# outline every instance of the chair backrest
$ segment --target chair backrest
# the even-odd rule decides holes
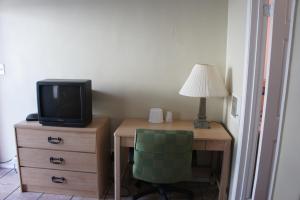
[[[165,130],[137,129],[135,138],[134,155],[133,176],[136,178],[147,182],[164,184],[173,183],[190,180],[191,176],[192,147],[193,137],[193,132],[191,131],[171,130],[173,131]]]

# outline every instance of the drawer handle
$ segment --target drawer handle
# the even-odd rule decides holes
[[[60,183],[60,184],[65,182],[66,179],[64,177],[60,177],[52,176],[51,180],[52,180],[53,183]]]
[[[60,137],[54,138],[50,136],[49,138],[48,136],[48,143],[55,144],[63,143],[62,142],[62,137],[61,139]]]
[[[50,159],[50,163],[55,164],[63,164],[64,160],[65,159],[61,158],[50,157],[49,161]]]

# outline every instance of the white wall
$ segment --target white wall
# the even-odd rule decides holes
[[[173,111],[176,118],[190,119],[195,118],[198,110],[198,99],[179,96],[178,92],[195,63],[210,63],[218,66],[223,74],[225,73],[226,57],[227,23],[227,0],[161,0],[157,1],[145,0],[41,0],[0,0],[0,63],[6,64],[6,75],[0,79],[0,160],[5,160],[10,158],[15,154],[13,126],[18,121],[23,120],[28,113],[36,112],[36,104],[35,81],[46,78],[85,78],[92,79],[94,94],[94,114],[105,114],[111,116],[115,125],[119,123],[120,119],[127,117],[147,117],[149,108],[156,106]],[[222,99],[208,99],[208,118],[221,121],[223,105]]]
[[[246,37],[245,31],[246,29],[246,1],[234,0],[228,0],[228,22],[227,43],[226,66],[226,83],[230,93],[238,97],[238,101],[241,102],[241,98],[243,90],[243,70],[244,66]],[[235,118],[231,116],[231,95],[226,100],[226,105],[224,115],[224,119],[227,126],[230,131],[237,140],[239,128],[239,117]]]
[[[247,21],[246,22],[247,1],[235,0],[228,0],[228,22],[227,43],[226,66],[226,84],[229,92],[237,97],[240,105],[243,89],[243,75],[245,54],[246,36],[245,30]],[[234,167],[236,163],[237,143],[239,135],[239,116],[234,118],[231,114],[231,100],[232,96],[231,95],[226,98],[224,105],[224,121],[228,129],[232,135],[234,139],[234,145],[232,157],[232,164],[231,175],[236,171]],[[233,194],[234,192],[230,186],[229,199],[233,198]],[[231,184],[233,181],[233,176],[231,176]]]
[[[300,162],[299,156],[300,148],[299,120],[300,112],[300,105],[299,107],[300,92],[299,88],[300,82],[299,75],[300,77],[300,56],[299,58],[300,50],[300,5],[298,1],[297,10],[297,15],[295,23],[293,49],[290,72],[287,100],[285,118],[283,130],[282,135],[282,140],[281,144],[279,161],[275,183],[274,200],[291,199],[300,199],[300,174],[299,176]]]

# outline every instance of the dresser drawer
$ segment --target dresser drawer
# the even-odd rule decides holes
[[[96,154],[92,153],[67,152],[63,151],[44,150],[38,149],[22,148],[18,149],[20,161],[20,166],[30,167],[45,168],[50,169],[69,170],[73,171],[92,172],[96,172]]]
[[[96,134],[91,133],[87,133],[81,132],[82,133],[71,132],[67,132],[53,131],[34,129],[27,129],[17,128],[16,131],[17,141],[18,147],[40,148],[43,149],[64,150],[68,151],[89,152],[95,152],[96,140]]]
[[[22,184],[22,188],[28,191],[45,192],[58,193],[62,193],[70,195],[96,196],[97,192],[97,177],[95,173],[90,173],[76,172],[53,170],[32,168],[22,167],[21,168]]]

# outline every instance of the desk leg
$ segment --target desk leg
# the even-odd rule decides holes
[[[228,198],[227,195],[228,182],[230,166],[230,162],[231,152],[230,154],[231,148],[231,143],[232,142],[228,141],[226,142],[225,143],[225,147],[223,152],[222,167],[220,180],[219,195],[218,200],[225,200]]]
[[[115,200],[120,200],[120,137],[116,136],[114,136],[114,180],[115,196]]]

